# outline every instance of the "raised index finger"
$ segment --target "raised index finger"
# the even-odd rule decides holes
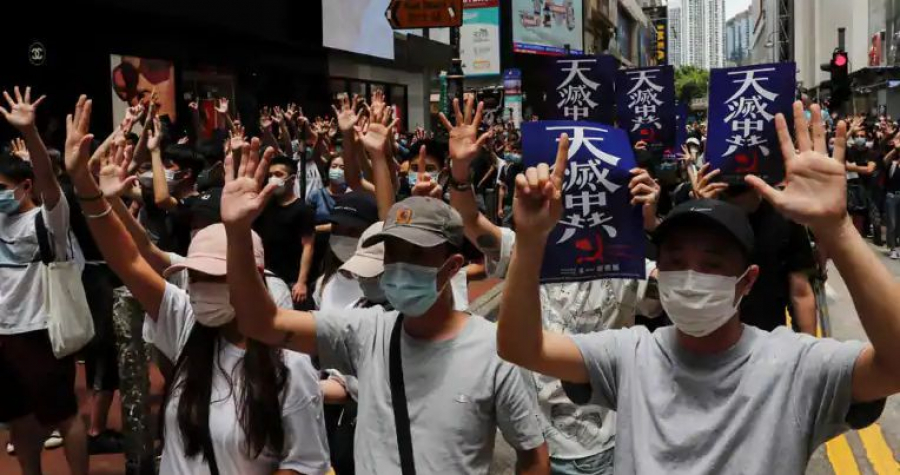
[[[426,167],[426,163],[425,159],[427,152],[425,144],[422,144],[419,151],[418,158],[418,181],[420,182],[424,181],[426,173],[425,169]]]
[[[552,177],[554,185],[558,188],[561,188],[567,167],[569,150],[569,138],[567,134],[564,133],[560,135],[558,149]]]

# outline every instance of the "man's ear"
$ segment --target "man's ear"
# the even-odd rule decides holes
[[[460,271],[465,263],[465,259],[462,255],[457,253],[450,256],[444,265],[441,271],[446,276],[439,276],[446,278],[443,280],[449,281]]]
[[[738,283],[737,294],[745,297],[749,294],[759,277],[760,273],[760,269],[758,265],[751,265],[747,270],[745,275],[741,282]]]

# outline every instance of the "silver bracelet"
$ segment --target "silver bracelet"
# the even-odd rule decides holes
[[[93,215],[85,213],[83,213],[84,217],[87,219],[98,219],[103,218],[109,215],[113,210],[112,206],[108,206],[106,210],[105,211],[98,214]]]

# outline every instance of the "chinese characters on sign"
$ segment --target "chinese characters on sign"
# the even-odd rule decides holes
[[[723,178],[728,182],[742,181],[742,176],[750,173],[759,175],[771,184],[782,180],[784,175],[783,163],[774,122],[775,115],[781,111],[790,122],[792,116],[791,107],[795,94],[795,63],[776,64],[737,68],[713,70],[711,75],[708,158],[714,167],[721,169]]]
[[[619,126],[627,131],[632,144],[641,141],[646,142],[650,151],[672,150],[674,146],[675,108],[674,71],[670,66],[650,68],[622,70],[617,73],[617,84],[618,120]]]
[[[653,21],[655,27],[656,37],[656,54],[657,64],[662,65],[668,64],[668,58],[667,54],[668,48],[668,20],[664,18],[662,19],[657,19]]]
[[[546,101],[551,102],[546,118],[558,120],[588,120],[611,124],[614,116],[613,96],[614,86],[614,76],[617,66],[614,59],[609,56],[569,56],[560,58],[550,58],[554,74],[553,91]]]
[[[542,274],[542,282],[561,282],[591,280],[601,278],[644,278],[644,237],[640,207],[631,206],[628,185],[631,169],[635,167],[633,152],[624,131],[589,122],[559,121],[523,123],[523,157],[526,167],[555,160],[559,137],[563,132],[570,137],[569,160],[563,185],[563,217],[549,238]]]

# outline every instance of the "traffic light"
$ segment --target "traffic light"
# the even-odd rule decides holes
[[[822,65],[821,69],[826,72],[830,72],[831,92],[830,106],[833,111],[839,109],[840,105],[851,97],[851,93],[849,73],[849,60],[847,52],[840,48],[836,48],[833,53],[830,63]]]

